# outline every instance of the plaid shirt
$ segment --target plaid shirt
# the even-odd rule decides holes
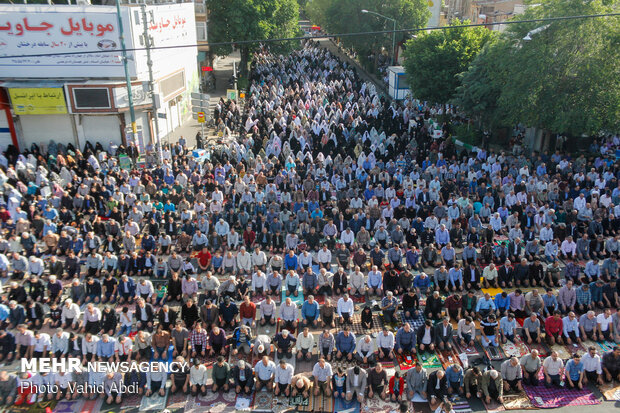
[[[193,330],[190,335],[190,342],[192,347],[201,346],[202,346],[203,349],[206,348],[207,342],[207,336],[206,331],[202,330],[199,332],[195,330]]]
[[[589,305],[591,302],[591,293],[589,289],[585,290],[581,287],[576,290],[576,300],[578,304],[583,305]]]

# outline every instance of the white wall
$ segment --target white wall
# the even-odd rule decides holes
[[[71,119],[71,115],[19,115],[18,120],[21,131],[20,142],[26,149],[33,143],[48,145],[52,139],[57,143],[62,143],[66,145],[72,143],[75,147],[75,139]]]

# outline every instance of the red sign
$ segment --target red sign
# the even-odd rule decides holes
[[[213,71],[213,67],[209,66],[202,66],[201,69],[203,72],[209,72]]]

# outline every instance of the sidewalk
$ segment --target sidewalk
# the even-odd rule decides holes
[[[233,73],[233,62],[239,63],[240,59],[239,51],[237,51],[223,58],[219,58],[215,60],[213,73],[216,79],[215,89],[207,93],[211,96],[210,103],[210,112],[213,113],[213,109],[221,97],[226,97],[226,91],[229,87],[228,82]],[[197,133],[201,131],[201,126],[196,120],[191,117],[183,123],[183,124],[163,138],[162,141],[166,143],[176,143],[181,136],[185,137],[188,147],[195,147],[196,143],[195,137]],[[212,131],[209,131],[205,123],[205,134],[208,140],[216,138]]]

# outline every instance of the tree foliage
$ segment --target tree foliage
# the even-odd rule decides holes
[[[519,122],[554,132],[576,135],[620,130],[620,19],[615,17],[557,21],[549,23],[527,23],[511,25],[499,40],[492,43],[481,52],[462,76],[462,83],[455,100],[464,111],[490,124],[512,125]],[[518,20],[535,18],[608,13],[619,9],[620,0],[543,0],[539,5],[530,7]],[[530,35],[531,40],[524,40],[527,34],[538,27],[542,30]]]
[[[298,22],[299,8],[296,0],[207,0],[207,5],[209,12],[209,40],[214,43],[221,42],[293,37],[297,35],[299,30]],[[240,44],[241,62],[240,66],[243,73],[245,71],[250,54],[259,47],[259,43],[251,43],[249,44]],[[227,45],[213,46],[212,51],[219,55],[226,55],[232,52],[232,46]],[[282,50],[290,47],[290,43],[270,43],[270,47]]]
[[[485,44],[494,37],[494,33],[483,27],[467,27],[432,31],[427,33],[422,33],[407,42],[404,55],[405,59],[404,65],[413,94],[419,99],[436,103],[446,103],[453,98],[460,83],[459,74],[467,70],[470,64]],[[451,25],[455,28],[463,23],[457,21]]]
[[[312,0],[306,4],[306,13],[312,22],[321,26],[330,33],[353,33],[357,32],[389,30],[393,29],[393,23],[375,15],[362,13],[363,8],[397,20],[397,29],[410,28],[424,28],[430,15],[426,0]],[[383,46],[390,51],[392,42],[392,35],[389,33],[381,35],[348,36],[341,39],[345,47],[352,47],[361,54],[377,50]],[[396,41],[400,42],[405,38],[405,34],[397,33]]]

